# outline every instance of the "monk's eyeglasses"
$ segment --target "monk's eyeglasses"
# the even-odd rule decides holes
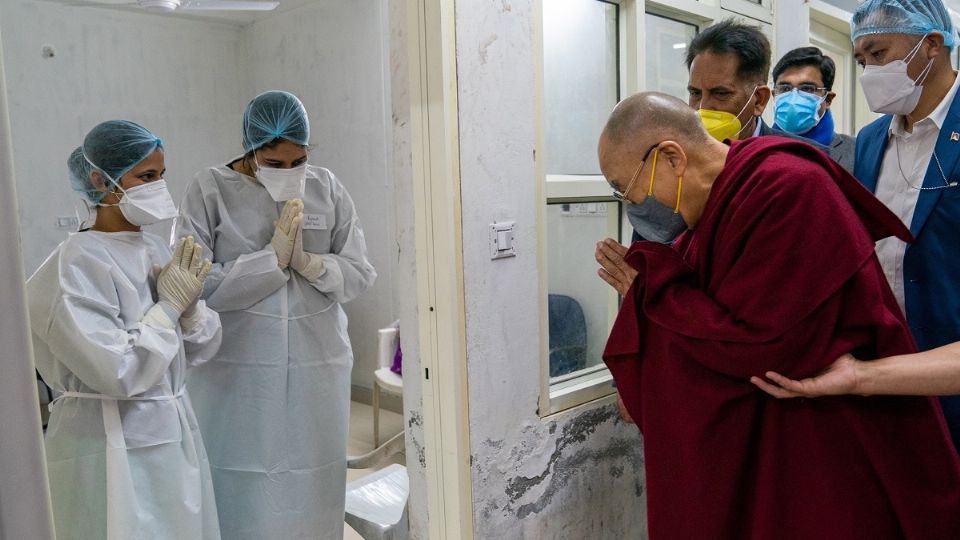
[[[624,190],[622,191],[617,190],[615,186],[608,180],[608,182],[613,190],[613,197],[618,201],[627,202],[626,195],[630,190],[638,177],[647,159],[652,151],[659,146],[660,141],[649,148],[644,155],[642,160]]]

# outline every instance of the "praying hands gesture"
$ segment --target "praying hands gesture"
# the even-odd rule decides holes
[[[595,257],[601,267],[597,272],[600,278],[617,290],[620,295],[624,296],[632,285],[638,273],[635,269],[630,266],[624,259],[628,248],[609,237],[597,243]]]

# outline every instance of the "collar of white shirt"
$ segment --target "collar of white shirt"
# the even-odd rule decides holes
[[[926,117],[915,123],[914,127],[921,126],[925,126],[931,123],[935,125],[937,130],[941,129],[960,84],[960,76],[956,76],[953,84],[936,108]],[[902,115],[895,115],[888,131],[888,135],[894,135],[898,137],[903,137],[908,134],[903,128]]]

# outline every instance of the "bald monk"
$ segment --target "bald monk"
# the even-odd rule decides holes
[[[705,133],[695,112],[677,99],[658,93],[641,93],[620,102],[611,115],[598,144],[601,169],[613,188],[628,201],[659,206],[659,217],[677,211],[687,227],[673,245],[637,242],[625,256],[637,275],[625,298],[603,355],[628,411],[644,435],[649,534],[651,539],[838,539],[960,539],[960,462],[952,448],[937,401],[923,397],[826,397],[815,400],[778,400],[756,389],[749,376],[771,370],[796,378],[815,374],[844,352],[868,358],[913,352],[916,348],[874,252],[874,241],[889,236],[911,239],[904,225],[830,158],[806,144],[771,136],[722,144]]]

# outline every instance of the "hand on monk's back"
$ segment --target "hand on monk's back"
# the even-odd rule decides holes
[[[799,397],[813,397],[856,393],[858,385],[857,366],[858,360],[851,355],[847,354],[840,357],[821,373],[815,377],[798,380],[794,380],[772,371],[765,373],[766,378],[773,383],[758,377],[751,377],[751,382],[767,393],[780,399]]]

